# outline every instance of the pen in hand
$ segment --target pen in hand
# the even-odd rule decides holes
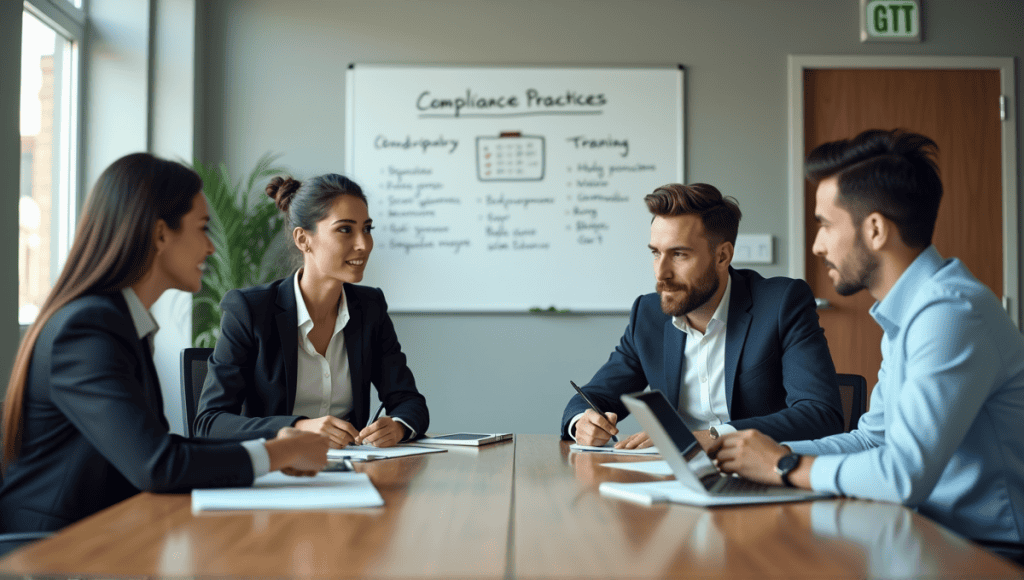
[[[370,424],[371,424],[377,421],[381,414],[384,409],[384,405],[382,402],[381,404],[378,408],[374,414],[372,420],[371,418]]]
[[[599,415],[604,416],[604,415],[600,410],[587,396],[574,382],[570,380],[570,383],[572,386],[586,403]],[[612,435],[612,441],[617,443],[619,441],[615,435]]]

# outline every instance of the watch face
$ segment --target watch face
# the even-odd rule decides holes
[[[776,469],[778,473],[787,473],[793,470],[799,462],[800,456],[796,454],[790,454],[783,457],[778,461]]]

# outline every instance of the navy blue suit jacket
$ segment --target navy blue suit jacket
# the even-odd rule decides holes
[[[226,438],[273,437],[279,429],[306,417],[293,415],[297,389],[298,345],[297,305],[292,276],[265,285],[228,292],[222,301],[221,334],[209,362],[209,370],[200,401],[194,428],[199,435]],[[383,293],[377,288],[344,284],[350,318],[343,330],[351,377],[353,405],[347,420],[358,429],[365,427],[370,418],[370,383],[375,386],[389,416],[402,418],[421,437],[428,427],[429,417],[425,399],[418,391],[390,319]]]
[[[806,282],[782,277],[766,279],[754,271],[730,269],[732,286],[726,331],[725,372],[726,398],[730,414],[729,424],[738,429],[755,428],[779,441],[813,439],[841,432],[843,428],[842,411],[835,370],[822,329],[819,324],[812,293]],[[686,335],[672,324],[672,318],[661,311],[659,294],[653,293],[638,298],[632,308],[628,325],[620,343],[607,362],[584,388],[588,395],[603,412],[614,411],[620,420],[629,414],[619,397],[623,394],[645,390],[647,386],[662,391],[673,405],[678,401],[685,364],[683,358]],[[561,433],[567,439],[570,419],[589,408],[579,395],[573,395],[563,414]]]
[[[35,345],[28,373],[23,410],[22,446],[18,459],[8,466],[0,492],[0,532],[54,531],[142,491],[186,491],[195,487],[249,486],[254,476],[249,454],[236,442],[187,439],[171,434],[163,410],[161,391],[147,341],[139,338],[124,297],[118,293],[82,297],[66,305],[48,320]]]

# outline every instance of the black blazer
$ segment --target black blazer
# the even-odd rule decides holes
[[[265,285],[228,292],[222,301],[221,334],[211,357],[195,423],[196,432],[201,435],[228,438],[273,437],[279,429],[306,417],[293,415],[297,386],[298,331],[296,299],[292,276]],[[353,404],[348,420],[358,429],[365,427],[370,418],[370,383],[375,386],[389,416],[401,418],[422,437],[430,421],[425,399],[416,389],[415,382],[399,343],[382,292],[376,288],[344,284],[350,318],[343,330],[351,376]]]
[[[815,439],[843,431],[842,410],[834,366],[823,331],[819,324],[812,293],[805,281],[781,277],[766,279],[751,270],[730,269],[732,284],[726,331],[725,362],[725,385],[731,425],[737,429],[755,428],[779,441]],[[632,308],[629,323],[618,347],[585,388],[588,395],[602,411],[614,411],[620,420],[629,414],[619,398],[622,394],[644,390],[647,386],[662,391],[673,405],[678,399],[686,362],[683,357],[686,337],[660,308],[660,295],[654,293],[638,297]],[[563,438],[569,438],[568,429],[571,418],[589,408],[579,395],[573,395],[563,414],[561,432]]]
[[[249,486],[254,476],[248,453],[237,443],[187,439],[171,434],[163,410],[161,392],[147,341],[139,338],[124,298],[119,292],[78,298],[59,310],[46,324],[35,345],[27,379],[23,411],[22,448],[18,459],[8,467],[0,492],[0,531],[9,532],[56,530],[142,491],[186,491],[195,487]]]

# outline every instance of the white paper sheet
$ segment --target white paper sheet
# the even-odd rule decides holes
[[[588,446],[573,443],[570,447],[570,451],[587,452],[608,453],[634,455],[659,455],[657,447],[650,447],[642,449],[616,449],[611,446]]]
[[[276,471],[256,479],[252,487],[238,488],[197,489],[192,491],[192,512],[211,510],[298,510],[375,507],[384,506],[384,501],[367,475],[363,473],[347,472],[322,472],[313,477],[291,477]]]
[[[364,460],[383,459],[424,454],[447,452],[444,448],[423,447],[410,445],[402,445],[386,448],[378,448],[371,445],[350,445],[342,449],[328,449],[328,458],[339,459],[346,457],[356,460]]]
[[[814,492],[789,488],[779,488],[776,494],[768,495],[715,495],[699,492],[688,488],[678,480],[632,483],[603,482],[599,486],[599,491],[602,496],[611,497],[645,505],[664,502],[669,502],[700,506],[735,505],[789,502],[831,497],[832,494],[825,492]]]
[[[614,462],[604,463],[600,465],[612,468],[620,469],[661,476],[669,476],[674,474],[667,462],[663,461],[623,462]]]

